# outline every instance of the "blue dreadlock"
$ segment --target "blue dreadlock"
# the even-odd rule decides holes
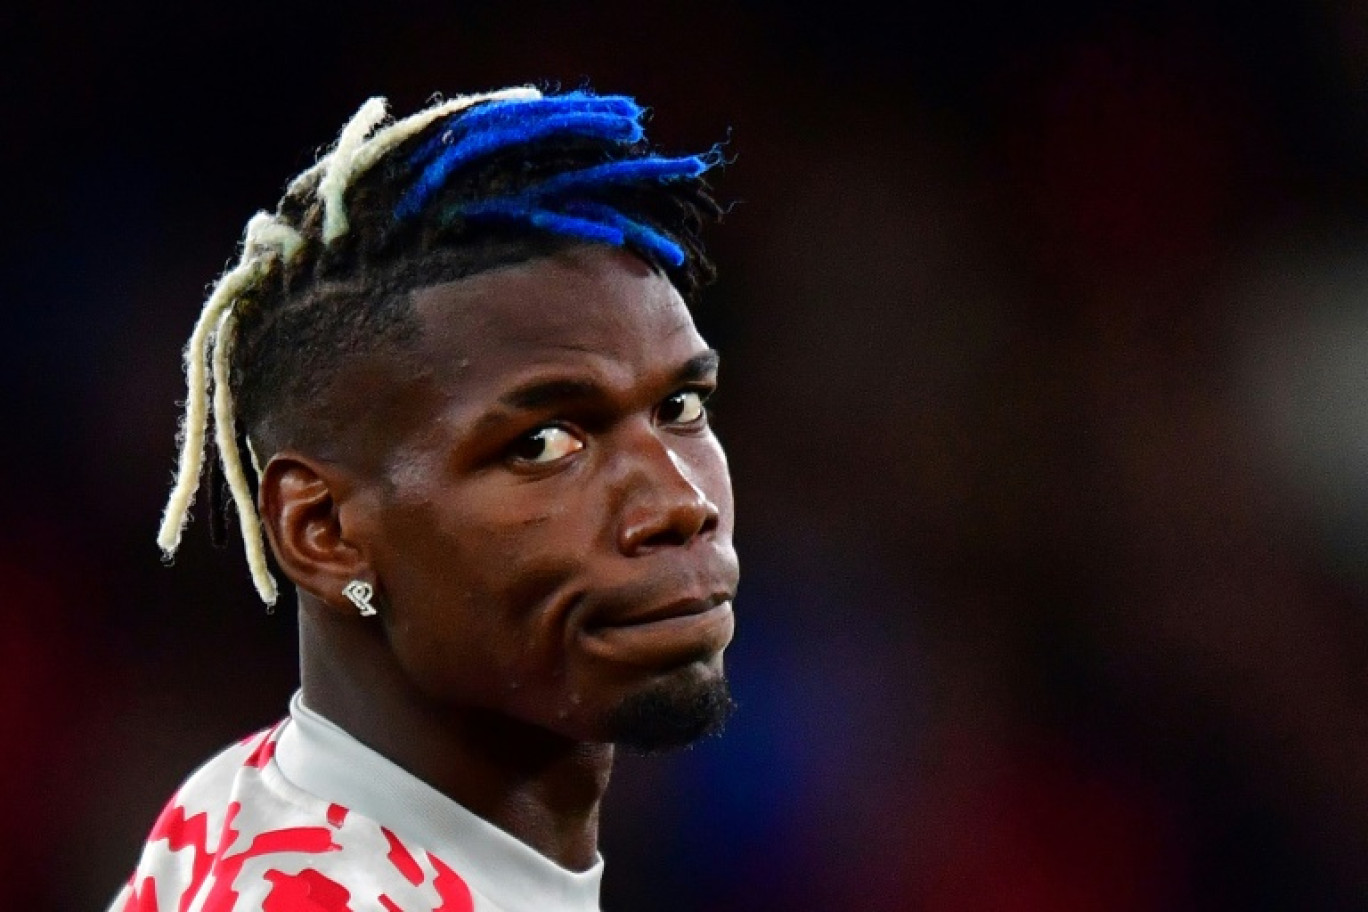
[[[268,604],[276,597],[247,470],[257,450],[268,455],[274,447],[318,445],[334,432],[331,395],[343,351],[353,353],[409,344],[418,329],[407,290],[452,281],[555,251],[567,241],[588,241],[629,248],[662,269],[687,302],[716,272],[702,245],[701,228],[723,215],[703,174],[723,160],[717,146],[699,156],[663,157],[649,150],[644,139],[644,110],[631,97],[578,91],[547,97],[528,85],[443,100],[400,120],[389,120],[384,99],[368,99],[322,160],[291,181],[274,214],[261,212],[248,224],[239,262],[223,275],[206,302],[187,349],[188,394],[184,436],[177,477],[157,539],[167,554],[175,552],[199,483],[211,417],[217,461],[210,461],[211,536],[222,537],[224,479],[238,513],[253,581]]]
[[[452,116],[439,132],[408,156],[408,166],[419,173],[395,206],[394,217],[401,222],[418,216],[457,171],[509,149],[550,137],[585,137],[625,149],[642,141],[644,109],[628,96],[598,96],[583,92],[572,92],[534,100],[494,101]],[[608,204],[576,196],[618,184],[697,178],[722,160],[717,146],[705,154],[671,158],[654,155],[614,161],[561,173],[519,191],[450,208],[443,216],[443,221],[496,219],[519,220],[551,233],[619,246],[632,245],[677,268],[687,256],[679,244],[653,227],[630,218]]]

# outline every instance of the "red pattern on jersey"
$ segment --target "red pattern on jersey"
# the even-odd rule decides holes
[[[263,733],[261,741],[245,761],[244,765],[258,769],[263,769],[270,761],[274,757],[277,740],[275,736],[278,725]]]
[[[239,834],[233,827],[233,823],[241,808],[240,803],[235,801],[229,804],[218,844],[219,853],[210,869],[216,879],[203,907],[204,912],[230,912],[238,894],[232,888],[232,884],[241,866],[241,861],[235,866],[225,870],[226,861],[222,853],[235,842]],[[193,898],[198,891],[198,885],[191,884],[183,894],[182,903],[186,903]]]
[[[258,795],[264,795],[260,775],[272,763],[281,725],[247,738],[219,760],[221,772],[210,775],[232,778],[234,799],[227,800],[216,841],[211,841],[210,811],[203,810],[204,782],[190,783],[162,810],[147,841],[149,846],[165,840],[165,847],[148,856],[151,870],[135,872],[114,912],[161,912],[164,906],[187,912],[192,902],[203,912],[353,912],[352,898],[361,904],[356,911],[381,907],[387,912],[474,912],[474,898],[464,879],[434,855],[425,851],[428,867],[394,833],[338,804],[298,805],[269,824],[275,812],[242,815],[244,800],[255,810]],[[373,833],[378,829],[390,848],[384,861],[373,855],[365,878],[353,884],[348,856],[374,851]],[[406,908],[380,891],[402,896],[403,882],[414,888],[430,883],[437,903],[420,902]],[[280,853],[330,858],[262,858]],[[243,875],[246,864],[259,858],[251,876]]]
[[[441,906],[431,912],[474,912],[473,899],[469,889],[464,880],[438,858],[427,852],[427,858],[437,872],[437,876],[433,883],[442,902]]]
[[[348,903],[350,892],[342,885],[315,870],[306,868],[293,876],[274,869],[266,872],[263,877],[272,883],[272,890],[262,904],[262,912],[353,912]]]
[[[178,907],[181,912],[185,912],[193,897],[205,880],[213,861],[207,847],[208,814],[202,812],[187,818],[185,809],[173,800],[162,812],[155,824],[149,838],[149,844],[165,837],[170,851],[177,852],[189,847],[194,853],[191,866],[191,876]],[[157,908],[155,901],[150,908],[155,912]]]
[[[233,845],[240,833],[231,826],[240,809],[240,805],[234,801],[229,807],[229,815],[225,822],[223,839],[212,869],[214,882],[203,906],[204,912],[232,912],[239,893],[232,887],[247,860],[265,855],[283,852],[314,854],[342,849],[332,840],[331,831],[322,827],[294,827],[266,831],[256,835],[247,849],[232,855],[224,855],[224,851]]]
[[[155,879],[151,876],[146,876],[140,886],[130,883],[131,889],[126,902],[121,912],[159,912]]]
[[[422,883],[424,876],[420,867],[409,851],[397,837],[388,829],[382,826],[381,831],[390,845],[389,859],[396,869],[412,884],[416,886]]]

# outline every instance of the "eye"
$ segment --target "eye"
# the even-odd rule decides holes
[[[658,410],[658,419],[662,424],[689,425],[706,422],[706,410],[704,406],[707,395],[703,390],[683,390],[674,394],[662,402]]]
[[[510,448],[509,455],[513,461],[526,464],[544,465],[557,461],[583,449],[584,442],[566,429],[558,426],[551,425],[541,427],[522,437]]]

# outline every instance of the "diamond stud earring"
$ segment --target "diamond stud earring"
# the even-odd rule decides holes
[[[363,617],[375,616],[378,612],[372,602],[374,591],[370,583],[355,579],[346,584],[342,591],[343,595],[355,605]]]

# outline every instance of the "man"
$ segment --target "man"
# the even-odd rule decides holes
[[[238,513],[254,581],[265,601],[276,600],[262,538],[298,592],[302,685],[284,721],[213,758],[185,783],[160,817],[114,910],[469,910],[507,912],[597,909],[602,862],[596,849],[599,807],[617,744],[648,751],[678,746],[719,729],[731,707],[722,670],[737,579],[730,477],[703,403],[716,385],[717,357],[697,333],[685,303],[711,275],[698,230],[720,213],[702,176],[719,156],[661,157],[646,144],[634,100],[579,92],[548,96],[522,88],[451,100],[391,123],[380,99],[363,105],[327,156],[293,182],[274,214],[259,213],[248,225],[241,258],[212,291],[187,348],[188,393],[180,468],[158,542],[173,554],[197,487],[210,412],[220,467]]]

